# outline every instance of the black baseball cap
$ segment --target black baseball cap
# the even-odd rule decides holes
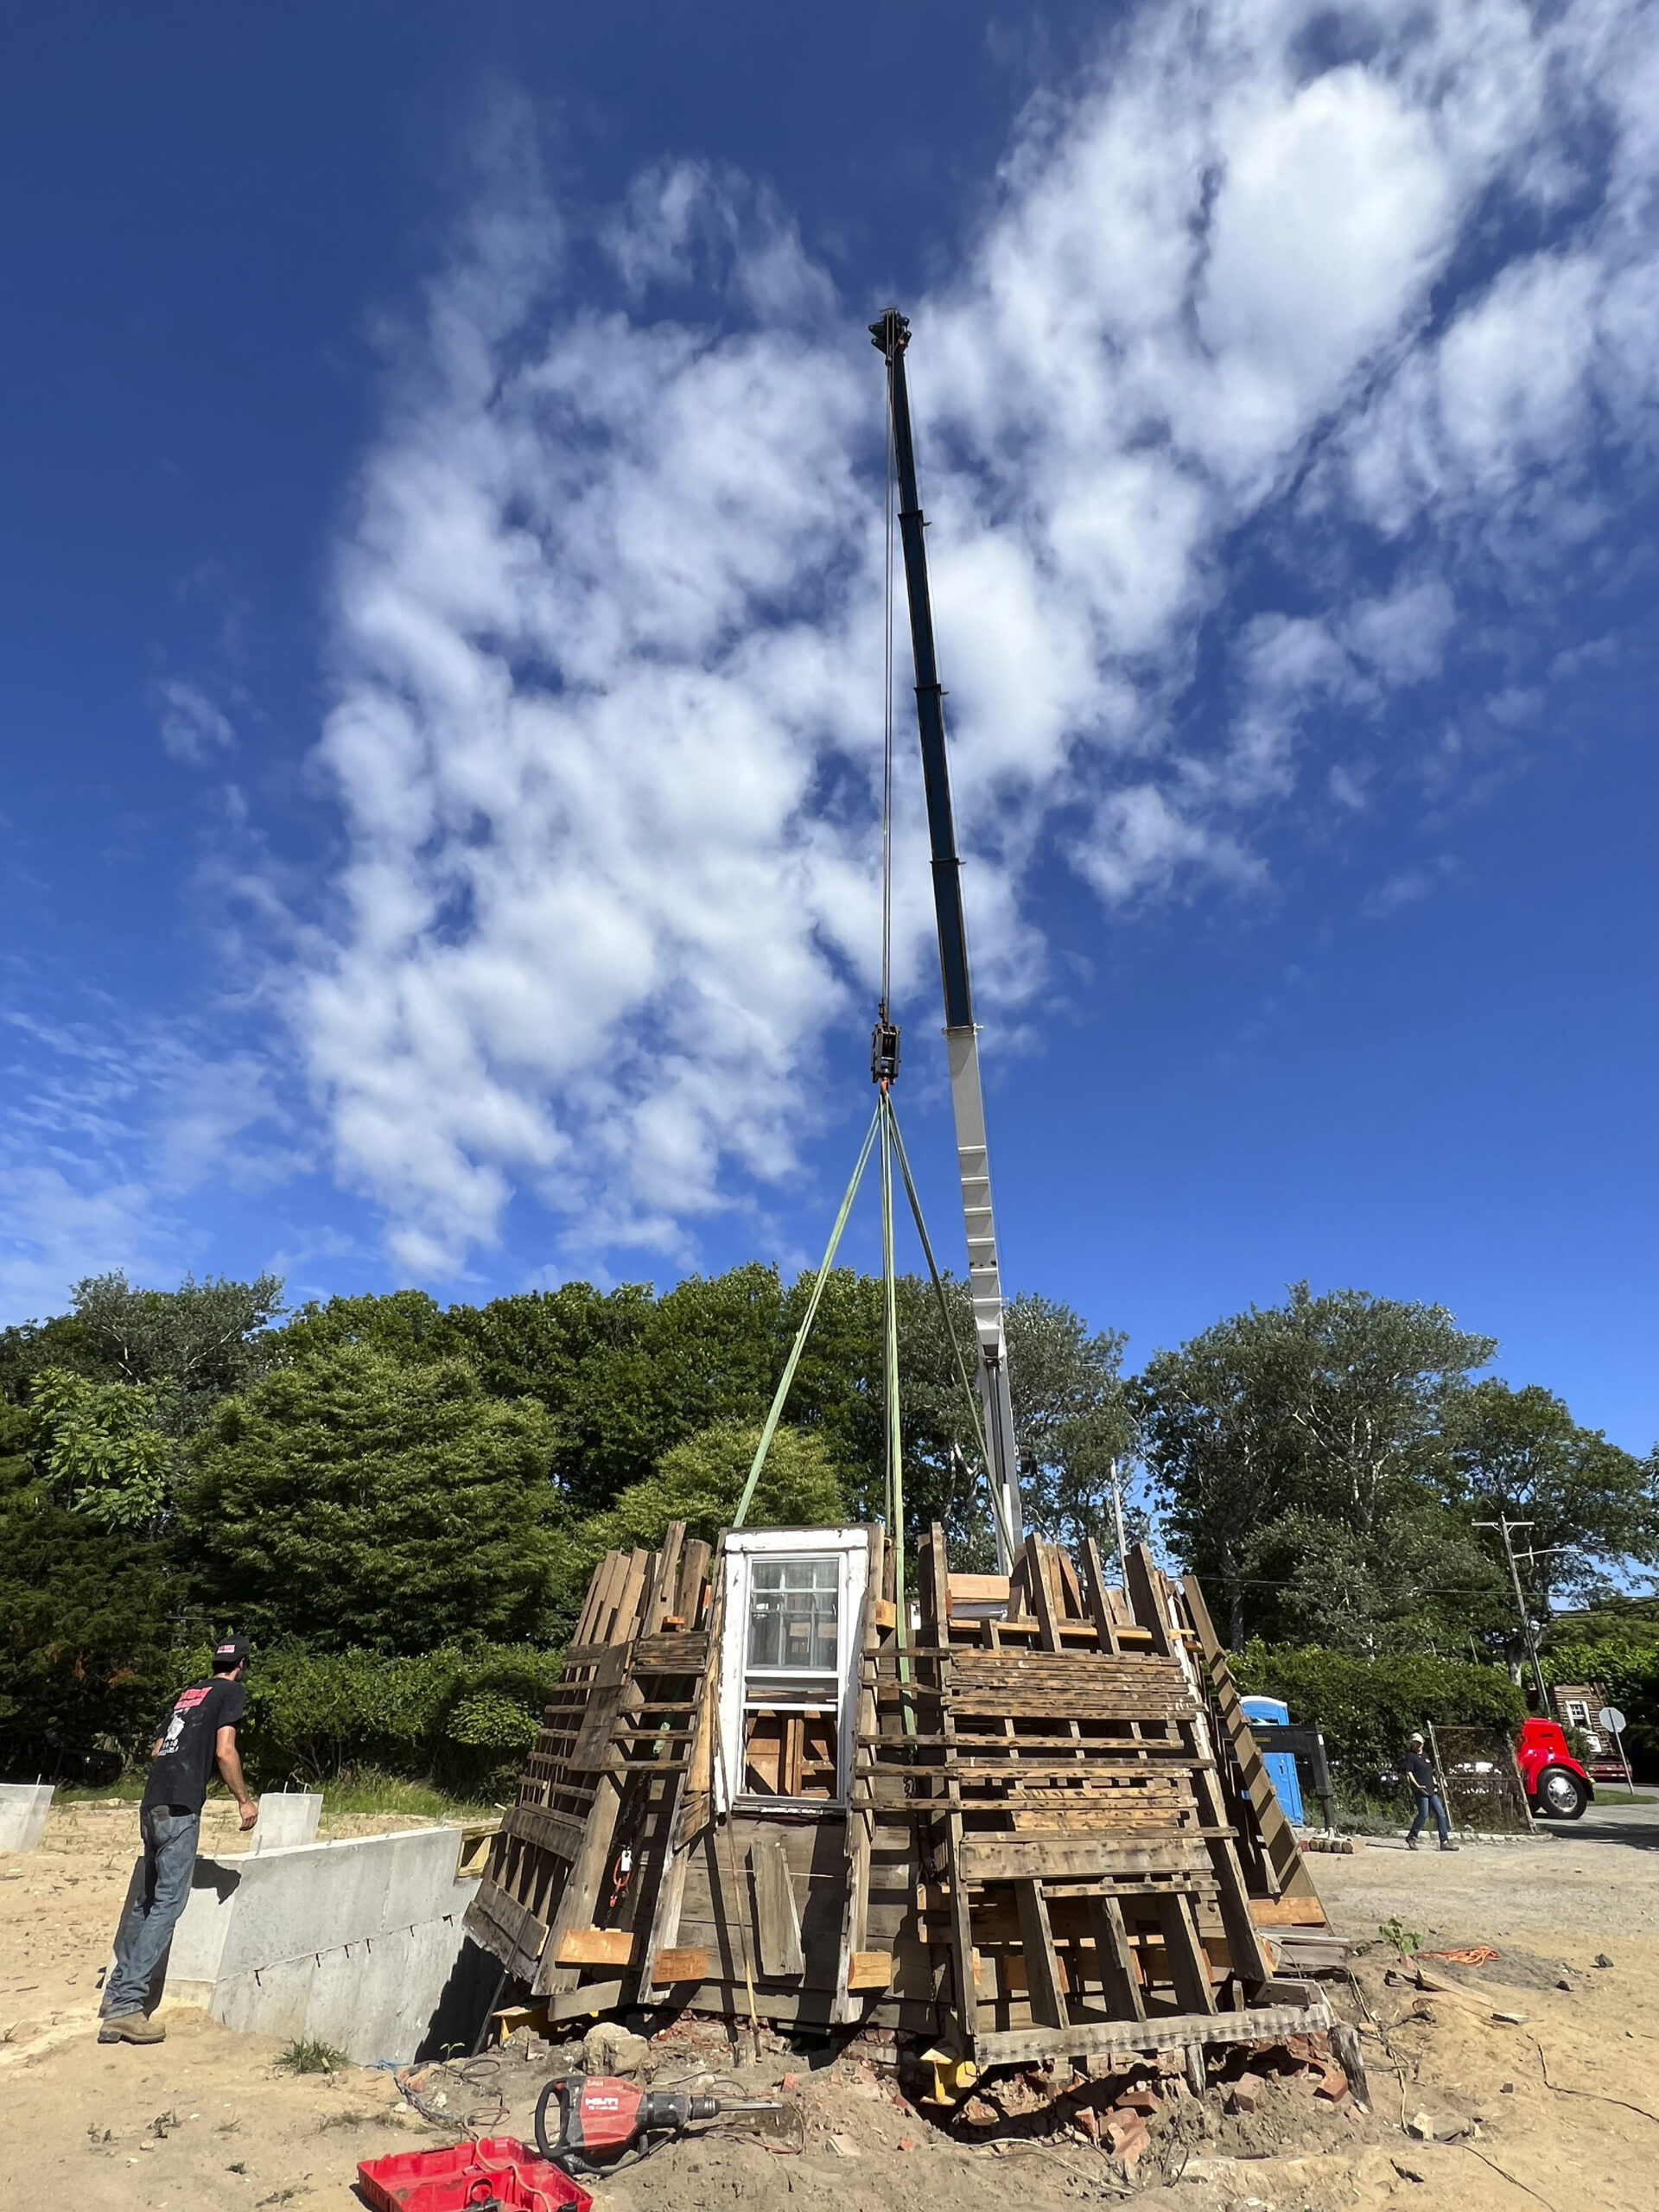
[[[220,1640],[214,1646],[211,1668],[215,1672],[229,1672],[249,1659],[251,1648],[248,1639],[238,1636],[232,1636]]]

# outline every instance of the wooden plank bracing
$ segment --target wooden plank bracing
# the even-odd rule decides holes
[[[1313,1885],[1277,1803],[1197,1584],[1171,1585],[1143,1547],[1130,1556],[1127,1589],[1110,1584],[1092,1541],[1072,1560],[1038,1535],[1028,1536],[1008,1578],[951,1573],[942,1529],[923,1541],[901,1650],[892,1545],[872,1527],[861,1616],[839,1624],[853,1664],[838,1718],[850,1779],[845,1802],[791,1792],[792,1764],[745,1763],[747,1795],[725,1806],[715,1770],[722,1645],[743,1665],[747,1622],[726,1637],[723,1553],[675,1526],[658,1552],[613,1552],[595,1568],[565,1663],[467,1924],[480,1942],[560,2020],[632,2002],[747,2014],[802,2024],[876,2021],[944,2039],[982,2065],[1273,2038],[1292,1993],[1300,2028],[1325,2024],[1320,2002],[1299,1985],[1277,1982],[1259,1928],[1323,1928]]]

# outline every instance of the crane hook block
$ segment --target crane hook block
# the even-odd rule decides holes
[[[895,308],[890,308],[874,322],[868,326],[874,345],[890,360],[907,346],[910,335],[909,320]]]
[[[891,1083],[896,1080],[899,1073],[900,1033],[899,1026],[887,1019],[885,1007],[879,1015],[872,1033],[871,1058],[871,1078],[874,1083]]]

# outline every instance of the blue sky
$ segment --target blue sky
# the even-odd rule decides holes
[[[0,1319],[55,1311],[80,1274],[283,1270],[298,1297],[421,1281],[444,1296],[815,1256],[867,1109],[880,704],[880,366],[862,327],[892,297],[906,308],[985,1046],[1006,1275],[1130,1333],[1133,1360],[1299,1278],[1440,1301],[1503,1343],[1497,1365],[1637,1450],[1656,1435],[1652,631],[1659,343],[1659,29],[1623,0],[1370,10],[1235,0],[1206,11],[932,3],[801,10],[625,4],[51,10],[16,31],[0,107],[5,251],[0,965]],[[904,1112],[941,1249],[957,1247],[914,740],[901,690],[898,931]]]

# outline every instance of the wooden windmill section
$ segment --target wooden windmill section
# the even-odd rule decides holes
[[[873,1526],[861,1618],[842,1624],[858,1654],[840,1713],[808,1716],[793,1738],[786,1716],[739,1770],[745,1792],[724,1804],[719,1691],[721,1664],[742,1665],[744,1623],[724,1636],[722,1554],[671,1528],[661,1553],[611,1554],[595,1572],[562,1678],[467,1922],[470,1931],[557,2020],[629,2005],[661,2005],[806,2025],[880,2024],[944,2040],[984,2065],[1263,2040],[1331,2023],[1316,1987],[1278,1976],[1269,1943],[1325,1936],[1324,1911],[1250,1733],[1197,1584],[1167,1582],[1143,1548],[1130,1556],[1128,1591],[1108,1586],[1091,1543],[1076,1563],[1033,1536],[1008,1580],[952,1574],[938,1528],[920,1551],[916,1618],[900,1649],[886,1537]],[[851,1734],[844,1797],[823,1781],[836,1728]],[[790,1532],[810,1554],[814,1531]]]

